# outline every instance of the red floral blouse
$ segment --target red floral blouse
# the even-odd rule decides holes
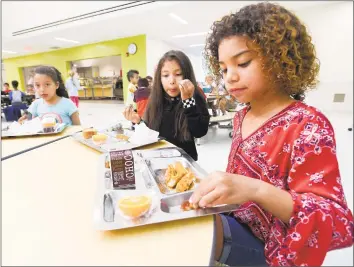
[[[227,172],[238,174],[262,180],[289,192],[293,198],[293,213],[290,221],[286,224],[253,202],[244,203],[238,210],[234,211],[234,215],[240,222],[245,223],[250,227],[254,235],[265,243],[265,254],[267,263],[272,266],[320,266],[323,262],[327,252],[335,249],[352,246],[353,242],[353,216],[347,206],[342,186],[336,154],[334,131],[328,119],[316,109],[301,102],[295,102],[269,120],[243,141],[241,135],[241,124],[248,109],[243,109],[237,113],[234,119],[234,135],[228,163]]]

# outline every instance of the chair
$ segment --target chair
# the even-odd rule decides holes
[[[20,119],[22,115],[21,112],[22,110],[26,110],[28,108],[26,104],[20,103],[19,104],[11,105],[4,108],[3,110],[5,117],[6,121],[10,122],[11,121],[18,121],[19,117]]]

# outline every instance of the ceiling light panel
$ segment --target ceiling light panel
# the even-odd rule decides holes
[[[60,41],[72,43],[79,43],[79,41],[71,40],[63,38],[56,37],[55,39]]]
[[[190,45],[190,47],[196,47],[205,46],[205,44],[194,44]]]
[[[182,24],[188,24],[188,22],[177,15],[173,13],[169,13],[169,16],[174,19],[178,21]]]
[[[194,36],[200,36],[207,35],[207,32],[197,32],[199,33],[194,33],[184,34],[172,36],[172,38],[182,38]]]
[[[17,52],[6,50],[2,50],[2,53],[13,54],[17,54]]]

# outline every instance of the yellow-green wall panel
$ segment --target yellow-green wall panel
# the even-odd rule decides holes
[[[124,90],[124,100],[126,96],[128,84],[126,77],[126,72],[130,69],[135,69],[139,71],[141,77],[146,77],[146,35],[139,35],[126,38],[112,40],[70,48],[41,53],[25,56],[12,58],[3,60],[5,67],[7,79],[9,83],[13,80],[18,80],[20,83],[21,89],[25,90],[25,86],[22,73],[22,68],[25,67],[40,65],[51,65],[57,68],[62,74],[64,79],[66,79],[69,71],[69,61],[73,61],[93,58],[97,58],[116,55],[121,55],[122,65],[122,70]],[[127,56],[128,46],[131,42],[137,44],[137,50],[136,54]]]

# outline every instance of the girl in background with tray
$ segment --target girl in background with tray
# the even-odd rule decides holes
[[[234,120],[234,133],[228,165],[227,172],[216,172],[203,179],[189,201],[198,207],[209,207],[224,204],[240,204],[239,208],[228,215],[216,215],[217,229],[216,260],[231,266],[263,265],[280,266],[321,266],[328,251],[353,246],[353,216],[347,205],[342,186],[336,153],[334,131],[328,119],[317,109],[302,102],[304,94],[308,89],[315,87],[319,66],[314,47],[306,28],[294,14],[278,5],[267,3],[261,3],[244,7],[239,12],[223,17],[221,21],[214,22],[206,46],[206,57],[215,76],[221,73],[229,93],[242,103],[248,103],[245,108],[236,113]]]
[[[64,123],[67,125],[80,125],[80,122],[78,110],[74,103],[70,100],[62,79],[61,74],[57,69],[51,66],[40,66],[35,69],[34,84],[36,90],[41,98],[34,101],[28,109],[28,113],[19,119],[20,123],[27,119],[31,119],[35,117],[40,117],[41,120],[49,118],[55,120],[56,123]]]
[[[128,107],[124,112],[125,118],[135,123],[145,123],[150,128],[159,132],[160,136],[166,138],[167,141],[181,148],[189,154],[194,160],[198,159],[194,138],[198,138],[202,137],[207,133],[210,117],[205,99],[197,89],[197,84],[194,73],[193,68],[189,59],[183,52],[171,50],[163,55],[158,64],[155,74],[153,86],[147,107],[143,119],[134,111],[132,107]]]

